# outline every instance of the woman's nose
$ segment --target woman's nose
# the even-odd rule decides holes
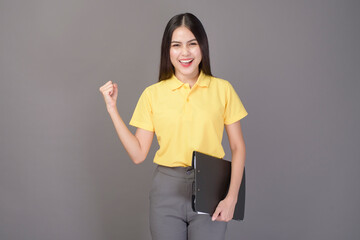
[[[182,47],[182,49],[181,53],[184,55],[188,55],[189,53],[190,52],[188,47],[187,46],[183,46],[185,47]]]

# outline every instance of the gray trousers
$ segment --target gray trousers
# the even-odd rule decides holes
[[[149,194],[150,202],[150,229],[153,240],[224,240],[227,226],[227,222],[212,221],[210,215],[198,214],[192,210],[192,183],[194,179],[194,170],[190,167],[166,167],[158,165],[154,172],[152,186]]]

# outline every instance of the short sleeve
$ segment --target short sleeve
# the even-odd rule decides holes
[[[227,85],[226,96],[226,101],[224,117],[224,123],[227,125],[231,124],[243,118],[248,114],[239,97],[230,82],[229,81]]]
[[[152,118],[152,114],[151,100],[148,94],[148,88],[146,88],[141,95],[136,106],[132,117],[129,123],[130,125],[150,131],[154,131],[153,123]]]

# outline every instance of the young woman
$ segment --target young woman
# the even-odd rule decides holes
[[[150,200],[150,228],[153,239],[162,240],[207,239],[224,239],[228,220],[232,220],[245,163],[245,146],[239,120],[248,115],[240,99],[230,83],[226,80],[214,77],[211,73],[208,42],[206,33],[201,23],[193,14],[187,13],[174,16],[168,23],[165,29],[162,41],[159,81],[146,88],[141,95],[129,124],[137,128],[135,135],[130,132],[122,120],[117,110],[116,103],[118,92],[118,85],[110,81],[100,87],[109,113],[121,141],[133,162],[137,165],[146,159],[155,132],[160,147],[154,156],[154,163],[157,163],[149,196]],[[212,216],[197,213],[193,211],[191,206],[192,184],[194,174],[191,166],[192,154],[194,150],[222,158],[225,154],[221,144],[224,126],[227,132],[232,154],[232,169],[230,187],[227,195],[218,205]]]

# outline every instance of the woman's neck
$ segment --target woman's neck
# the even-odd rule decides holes
[[[179,73],[175,73],[176,78],[182,82],[185,83],[189,83],[190,86],[193,86],[196,82],[198,78],[200,73],[199,74],[199,70],[197,73],[193,74],[193,76],[183,75]]]

